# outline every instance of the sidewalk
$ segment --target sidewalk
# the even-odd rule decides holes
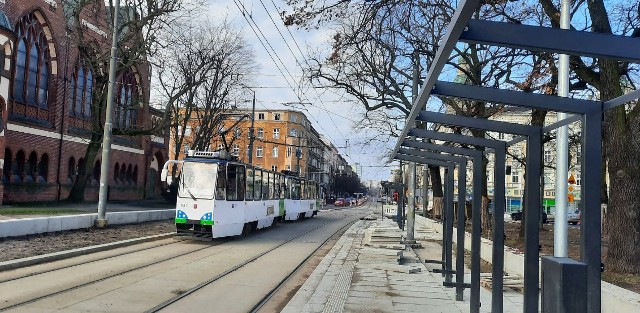
[[[357,222],[344,234],[282,311],[287,313],[308,312],[416,312],[420,311],[437,312],[469,312],[469,303],[455,301],[455,290],[442,287],[442,275],[432,273],[420,262],[414,250],[399,244],[402,233],[395,223],[387,219],[381,221],[378,214],[378,220],[362,220]],[[420,250],[436,254],[440,253],[440,246],[429,242],[425,249]]]

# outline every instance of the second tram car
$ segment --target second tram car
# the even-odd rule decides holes
[[[295,176],[291,172],[279,173],[258,168],[223,157],[225,153],[211,152],[189,151],[189,156],[183,160],[171,160],[164,164],[161,177],[166,182],[169,164],[179,167],[179,176],[175,223],[177,234],[196,238],[207,239],[231,236],[245,235],[254,230],[271,226],[280,221],[302,219],[316,215],[319,208],[317,183]]]

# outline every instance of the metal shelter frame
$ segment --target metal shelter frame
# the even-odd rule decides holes
[[[443,255],[444,267],[441,272],[445,275],[446,287],[456,287],[456,297],[462,300],[464,285],[464,271],[459,270],[465,263],[458,263],[460,259],[464,260],[464,241],[458,244],[456,270],[453,270],[452,261],[453,229],[454,211],[453,207],[454,197],[454,168],[458,165],[458,217],[460,212],[464,213],[464,205],[466,198],[466,164],[468,159],[464,157],[441,154],[413,149],[400,148],[398,158],[413,162],[440,166],[447,168],[446,190],[446,202],[447,204],[444,216],[444,220],[445,226],[443,230],[445,241],[445,245],[443,245]],[[451,274],[456,274],[456,283],[451,282]],[[461,230],[458,229],[459,236]]]
[[[640,89],[606,102],[576,99],[438,81],[438,77],[446,65],[455,46],[460,42],[583,56],[598,58],[608,58],[631,62],[640,63],[640,40],[632,37],[595,33],[472,19],[473,14],[480,8],[480,0],[461,0],[435,55],[419,95],[415,100],[403,131],[392,153],[392,158],[397,158],[406,140],[424,130],[414,128],[416,120],[473,128],[501,132],[518,134],[523,136],[503,145],[511,145],[527,138],[527,204],[525,238],[527,248],[525,259],[525,299],[524,312],[538,312],[538,229],[534,224],[541,202],[540,191],[529,187],[532,183],[539,184],[540,171],[539,162],[537,167],[530,166],[531,160],[541,158],[541,134],[576,121],[582,120],[582,180],[581,197],[583,204],[581,219],[581,260],[586,267],[586,292],[587,312],[594,313],[601,311],[601,271],[600,186],[601,182],[600,171],[585,171],[590,168],[601,168],[601,134],[603,111],[640,98]],[[449,97],[576,114],[566,119],[544,128],[514,130],[517,124],[508,123],[497,125],[493,121],[463,118],[451,115],[434,115],[430,112],[423,111],[431,95]],[[492,298],[492,312],[502,312],[502,299],[496,299],[494,294]],[[496,179],[495,198],[498,199],[499,184],[504,184],[504,175],[496,175],[502,177],[501,182]],[[496,231],[503,228],[503,221],[494,224]],[[451,137],[451,141],[460,143],[460,137]],[[496,162],[505,162],[496,156]],[[494,235],[494,258],[496,241]],[[502,152],[500,147],[495,153]]]

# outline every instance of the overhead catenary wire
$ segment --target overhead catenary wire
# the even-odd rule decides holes
[[[239,0],[234,0],[234,2],[249,25],[253,32],[256,36],[267,53],[274,63],[274,64],[294,93],[300,102],[301,103],[305,102],[303,100],[297,92],[296,94],[296,90],[291,84],[278,64],[276,60],[277,58],[280,62],[280,63],[286,72],[292,77],[294,76],[290,72],[269,41],[264,34],[260,29],[255,21],[253,17]],[[328,133],[321,123],[318,122],[310,113],[310,116],[316,123],[327,135],[332,141],[336,141]],[[300,92],[304,96],[304,100],[310,102],[303,92],[300,88]],[[308,112],[307,107],[303,108]],[[341,135],[344,136],[338,129]],[[291,79],[295,82],[295,79]],[[271,48],[271,51],[268,49]],[[273,51],[273,54],[270,52]]]

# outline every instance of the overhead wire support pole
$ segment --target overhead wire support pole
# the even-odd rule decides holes
[[[118,34],[118,23],[120,0],[115,0],[114,6],[112,40],[111,51],[111,55],[109,67],[109,82],[107,94],[107,103],[105,115],[105,122],[103,131],[102,158],[99,191],[98,212],[98,216],[95,223],[97,227],[107,227],[106,210],[106,206],[108,198],[108,181],[109,177],[112,127],[112,115],[113,99],[116,70]]]
[[[249,131],[249,143],[248,152],[249,150],[248,157],[248,164],[250,165],[254,165],[252,164],[253,156],[253,151],[255,135],[254,132],[255,111],[256,99],[256,95],[255,90],[251,89],[253,92],[252,108],[251,119],[251,125]]]
[[[568,176],[568,126],[565,125],[557,129],[556,150],[555,196],[554,238],[554,257],[568,257],[568,192],[567,188]],[[569,55],[565,54],[559,54],[558,85],[558,96],[563,97],[568,97],[569,93]],[[560,29],[570,29],[570,14],[571,0],[561,0]],[[567,118],[567,114],[560,111],[557,115],[557,121],[561,121]]]
[[[407,187],[408,191],[407,196],[408,200],[407,213],[407,228],[406,243],[411,244],[415,244],[415,211],[416,203],[415,199],[416,181],[416,162],[409,162],[408,167],[408,185]],[[419,56],[416,50],[413,54],[414,63],[413,70],[412,99],[415,103],[418,94],[419,74]]]

